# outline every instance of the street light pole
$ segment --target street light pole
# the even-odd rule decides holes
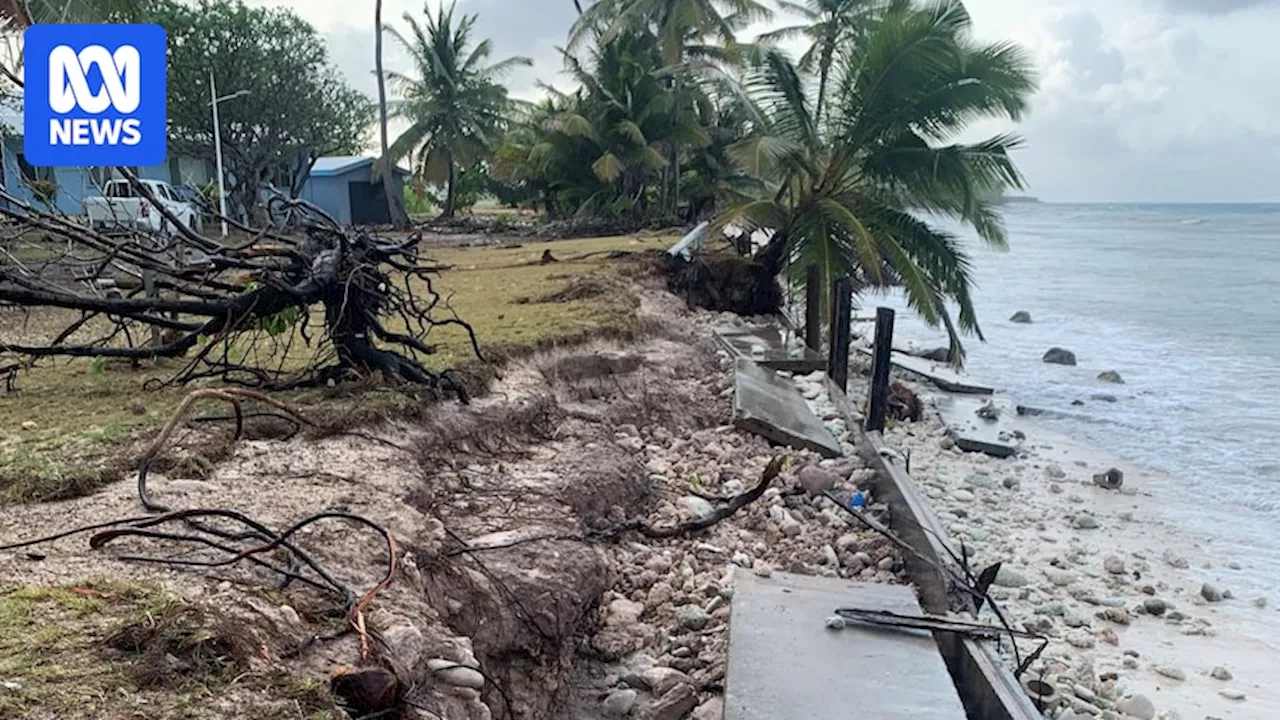
[[[211,69],[209,76],[210,80],[211,100],[213,117],[215,150],[219,197],[219,208],[221,227],[221,237],[225,239],[228,233],[226,219],[226,208],[224,178],[223,162],[220,137],[220,126],[218,116],[218,101],[213,73]]]

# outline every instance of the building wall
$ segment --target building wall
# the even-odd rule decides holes
[[[304,185],[299,195],[303,199],[317,206],[329,214],[340,224],[349,224],[351,220],[350,206],[346,175],[340,176],[310,177]]]

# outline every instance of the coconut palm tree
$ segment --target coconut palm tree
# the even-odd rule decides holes
[[[876,13],[888,11],[892,6],[882,0],[805,0],[804,4],[779,0],[778,5],[784,11],[799,15],[806,23],[781,28],[762,35],[759,41],[770,44],[789,39],[804,38],[810,41],[809,47],[799,60],[798,67],[806,72],[817,73],[815,121],[820,122],[823,113],[831,68],[841,47],[856,47],[864,38],[870,21]]]
[[[383,49],[382,0],[375,0],[375,70],[377,79],[379,110],[380,157],[384,159],[388,157],[388,112],[385,76],[383,72]],[[397,228],[409,227],[409,220],[402,196],[397,196],[395,182],[386,180],[389,176],[384,170],[381,162],[375,167],[375,177],[385,178],[382,183],[392,225]]]
[[[406,35],[390,29],[415,63],[415,76],[392,72],[386,73],[400,97],[393,105],[391,116],[406,119],[411,125],[388,148],[381,163],[384,168],[405,157],[411,157],[417,181],[447,188],[442,217],[453,217],[456,208],[458,171],[481,161],[500,140],[509,103],[506,90],[497,81],[514,67],[532,65],[532,61],[524,57],[513,57],[491,64],[492,43],[487,39],[473,45],[474,14],[455,18],[453,4],[432,14],[428,9],[424,28],[408,12],[403,17],[410,31]]]
[[[838,54],[831,71],[827,113],[819,120],[811,108],[809,84],[792,62],[778,51],[770,52],[745,80],[745,94],[756,132],[731,148],[731,155],[747,170],[772,182],[771,193],[725,210],[715,225],[774,233],[756,259],[774,273],[818,263],[828,289],[836,276],[851,275],[860,290],[876,285],[900,284],[911,307],[931,326],[945,325],[957,363],[963,356],[960,333],[981,334],[971,295],[973,285],[969,257],[958,238],[921,218],[923,214],[968,224],[986,244],[1000,249],[1007,244],[1001,218],[988,198],[1005,188],[1022,188],[1022,178],[1008,152],[1020,143],[1014,135],[1000,134],[972,144],[953,140],[974,120],[988,118],[1019,119],[1036,85],[1027,56],[1013,44],[980,44],[970,37],[970,18],[960,0],[940,0],[927,7],[898,5],[874,18],[862,43]],[[947,303],[955,304],[959,317],[953,322]]]

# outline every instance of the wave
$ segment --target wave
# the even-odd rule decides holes
[[[1188,218],[1179,221],[1177,224],[1189,226],[1202,225],[1208,222],[1207,218],[1199,217],[1201,218]]]

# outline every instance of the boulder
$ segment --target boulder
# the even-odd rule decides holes
[[[918,357],[935,362],[944,363],[949,363],[952,361],[950,348],[941,347],[914,353]]]
[[[1115,384],[1124,384],[1125,382],[1119,373],[1115,371],[1104,371],[1097,376],[1098,381]]]
[[[1071,366],[1077,365],[1076,357],[1074,353],[1068,350],[1058,347],[1053,347],[1043,357],[1043,363]]]
[[[1031,315],[1028,311],[1017,311],[1010,319],[1010,323],[1025,324],[1031,324],[1033,321]]]
[[[832,490],[840,480],[840,476],[833,472],[815,465],[810,465],[801,469],[797,476],[798,481],[811,496],[821,496],[825,491]]]
[[[698,697],[692,686],[686,683],[680,683],[671,688],[647,706],[643,708],[639,714],[640,720],[681,720],[698,705]]]
[[[1093,484],[1104,489],[1113,490],[1117,490],[1122,487],[1124,476],[1123,472],[1116,468],[1112,468],[1105,472],[1093,475]]]

